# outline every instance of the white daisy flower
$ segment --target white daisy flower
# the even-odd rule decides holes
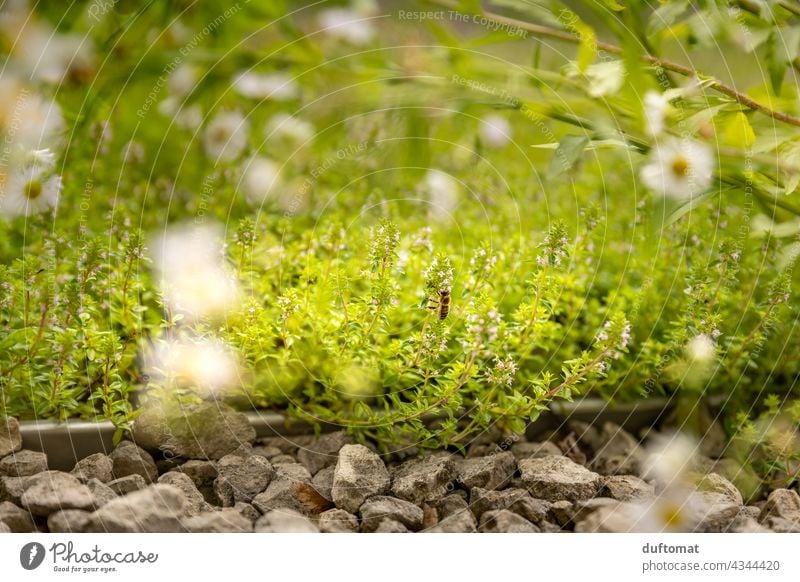
[[[711,185],[715,161],[711,149],[705,144],[692,140],[680,140],[671,138],[654,144],[648,163],[641,168],[640,176],[645,185],[655,193],[679,200],[689,199],[704,192]]]
[[[15,169],[0,184],[0,214],[10,218],[18,216],[28,216],[41,213],[56,207],[62,188],[62,176],[49,174],[46,167],[41,164],[34,164],[27,167]]]
[[[232,85],[234,90],[244,97],[252,99],[271,99],[277,101],[289,101],[297,98],[299,94],[299,87],[293,78],[283,73],[261,74],[250,71],[242,71],[235,76]]]
[[[189,227],[179,226],[172,228],[152,244],[155,267],[160,276],[161,289],[165,300],[170,309],[192,319],[219,316],[223,315],[237,304],[239,297],[238,282],[224,267],[222,252],[223,244],[219,227]]]
[[[231,161],[239,157],[247,145],[249,126],[248,120],[238,111],[226,111],[219,114],[211,120],[205,129],[202,141],[205,152],[209,158],[218,161]]]
[[[669,101],[665,96],[654,91],[649,91],[645,94],[644,101],[644,113],[648,131],[651,135],[656,136],[663,132],[665,125],[665,120],[671,108]]]
[[[423,193],[427,196],[429,203],[429,217],[435,220],[444,220],[450,217],[459,202],[459,189],[457,181],[449,175],[442,171],[434,169],[430,169],[427,173],[421,186]]]
[[[346,8],[333,8],[320,12],[318,16],[318,23],[325,33],[334,37],[342,39],[356,45],[362,45],[371,41],[375,34],[375,29],[368,16],[362,12]]]
[[[275,192],[280,183],[280,166],[275,162],[269,159],[262,157],[257,157],[249,160],[244,167],[240,184],[240,190],[245,196],[249,203],[255,206],[260,206],[266,202]]]
[[[480,136],[483,143],[492,148],[501,148],[508,144],[512,138],[512,130],[511,125],[505,117],[498,115],[488,115],[481,120],[480,131]]]
[[[213,393],[225,388],[237,385],[239,381],[239,362],[233,351],[220,341],[207,339],[181,338],[168,340],[159,340],[144,352],[144,371],[151,377],[170,386],[193,389]]]
[[[268,138],[286,138],[292,141],[300,143],[305,143],[313,138],[315,134],[315,128],[311,123],[286,113],[278,113],[271,118],[266,127],[266,133]]]

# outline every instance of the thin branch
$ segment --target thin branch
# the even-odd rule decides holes
[[[783,112],[774,110],[750,98],[733,87],[713,78],[705,77],[708,81],[708,87],[731,98],[740,104],[748,108],[762,113],[776,120],[795,126],[800,128],[800,118],[791,115]],[[563,30],[519,20],[488,11],[483,11],[481,15],[490,22],[515,27],[532,33],[538,36],[551,38],[577,44],[581,41],[579,36]],[[664,59],[647,54],[642,54],[640,59],[649,64],[688,77],[700,77],[699,73],[695,69]],[[595,42],[597,48],[606,52],[618,55],[622,55],[624,51],[621,47],[599,40]],[[428,0],[434,3],[454,10],[458,10],[458,5],[450,0]]]

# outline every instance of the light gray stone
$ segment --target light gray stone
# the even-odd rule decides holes
[[[89,520],[90,513],[82,510],[64,510],[53,513],[48,517],[47,522],[48,529],[50,533],[80,533],[84,532]]]
[[[9,501],[17,505],[21,505],[21,497],[24,490],[24,485],[25,477],[0,477],[0,502],[5,501]]]
[[[254,497],[265,490],[275,475],[275,471],[269,461],[263,457],[256,455],[243,456],[235,454],[231,454],[220,459],[217,466],[218,476],[214,484],[214,490],[222,506],[231,507],[237,502],[251,502]]]
[[[640,446],[638,440],[618,425],[606,421],[599,434],[599,438],[602,443],[600,447],[596,449],[596,453],[590,464],[591,469],[605,475],[634,474],[640,477],[646,456],[644,449]]]
[[[234,504],[233,509],[237,510],[241,515],[253,523],[261,516],[261,513],[254,507],[251,504],[242,502],[238,502]]]
[[[109,456],[102,453],[95,453],[77,462],[71,473],[79,479],[85,482],[91,479],[96,479],[103,483],[107,483],[113,479],[113,469],[114,465],[113,461]]]
[[[140,447],[129,441],[123,441],[111,452],[110,457],[113,463],[113,475],[116,480],[131,475],[140,475],[148,483],[156,480],[158,476],[158,471],[152,456]]]
[[[376,530],[382,520],[387,519],[398,521],[415,532],[421,528],[423,519],[423,510],[413,503],[392,497],[386,496],[377,496],[369,499],[361,506],[359,511],[362,521],[362,531],[372,532]]]
[[[108,487],[118,496],[123,496],[133,492],[144,489],[148,486],[145,478],[138,474],[133,474],[113,480],[107,483]]]
[[[158,483],[174,486],[184,494],[186,509],[185,511],[188,516],[193,516],[214,510],[205,500],[190,478],[185,474],[178,472],[168,472],[158,478]]]
[[[186,505],[184,493],[174,486],[162,484],[154,484],[146,488],[112,500],[90,515],[87,531],[94,532],[110,532],[137,533],[158,532],[165,533],[182,531],[181,518],[185,517]]]
[[[402,523],[393,519],[387,518],[381,520],[378,526],[374,531],[374,533],[410,533],[410,530]]]
[[[218,502],[217,497],[214,491],[214,483],[218,475],[217,466],[216,462],[203,460],[190,460],[185,463],[177,467],[173,470],[186,474],[192,480],[207,502],[217,504]]]
[[[212,460],[219,459],[233,452],[243,444],[252,443],[255,439],[255,430],[250,424],[246,416],[219,402],[206,402],[194,405],[186,405],[168,409],[158,406],[145,406],[133,425],[133,438],[135,442],[146,449],[162,451],[170,455],[190,459]]]
[[[219,511],[215,511],[204,513],[183,519],[182,521],[183,527],[188,533],[248,533],[253,531],[253,523],[234,508],[229,508]]]
[[[16,418],[12,417],[0,417],[0,458],[4,457],[22,448],[22,441],[19,424]]]
[[[538,519],[543,519],[547,513],[548,505],[540,500],[531,498],[527,491],[523,489],[513,488],[497,491],[487,490],[476,487],[472,489],[470,500],[470,509],[479,520],[484,512],[505,509],[511,509],[515,506],[526,513],[526,517],[541,514]],[[530,498],[530,502],[524,501]]]
[[[330,501],[333,502],[333,497],[332,493],[334,473],[335,471],[335,466],[329,466],[317,472],[312,479],[312,483],[315,489],[319,492],[321,496]]]
[[[509,451],[488,456],[465,459],[458,464],[458,481],[468,490],[477,487],[490,490],[499,489],[506,486],[512,478],[516,469],[515,456]]]
[[[550,501],[558,501],[562,500],[577,501],[591,498],[597,495],[602,482],[600,475],[591,471],[563,456],[552,456],[538,458],[526,459],[519,462],[519,468],[521,472],[521,480],[528,489],[533,497]]]
[[[762,523],[772,531],[778,533],[800,533],[800,522],[775,516],[769,516]]]
[[[317,533],[320,531],[313,522],[303,515],[290,509],[283,508],[270,510],[258,519],[255,524],[255,533]]]
[[[24,491],[21,497],[21,505],[35,515],[44,516],[59,510],[74,509],[93,510],[96,502],[94,496],[89,488],[72,475],[58,471],[47,471],[27,478],[24,484]]]
[[[283,477],[297,481],[312,482],[312,478],[311,474],[302,464],[296,463],[288,463],[275,467],[276,476]]]
[[[470,510],[466,501],[461,496],[453,494],[444,498],[437,503],[437,507],[440,517],[439,521],[436,525],[425,530],[428,533],[471,533],[476,531],[477,525],[477,521]]]
[[[285,454],[281,454],[275,456],[270,459],[270,462],[275,466],[280,465],[293,464],[297,463],[297,459],[290,455]]]
[[[356,516],[341,509],[334,508],[322,513],[318,516],[317,524],[321,532],[326,533],[352,533],[358,531],[358,520]]]
[[[338,461],[335,468],[331,493],[335,504],[340,508],[352,513],[356,513],[363,502],[369,497],[385,493],[390,485],[390,477],[385,465],[379,456],[362,445],[345,445],[341,448]]]
[[[628,501],[653,497],[655,493],[654,487],[640,478],[632,475],[613,475],[605,478],[600,491],[600,495],[613,498],[619,501]]]
[[[547,456],[557,456],[563,453],[556,444],[550,441],[536,442],[521,441],[511,446],[511,451],[517,460]]]
[[[47,456],[45,453],[23,449],[9,455],[0,460],[0,475],[12,477],[24,477],[31,476],[44,471],[48,470]]]
[[[709,473],[700,478],[696,486],[697,489],[702,492],[709,492],[721,494],[733,504],[743,506],[743,498],[736,486],[723,476],[715,473]]]
[[[338,459],[338,451],[346,444],[348,444],[353,440],[341,431],[325,434],[305,446],[300,447],[297,453],[297,459],[307,468],[311,475],[315,475],[320,469],[336,464]]]
[[[289,509],[305,515],[316,515],[331,508],[331,503],[317,492],[309,481],[303,480],[294,480],[279,473],[272,480],[264,492],[256,495],[251,504],[264,514],[277,509]]]
[[[0,502],[0,522],[5,523],[13,533],[29,533],[37,531],[31,513],[23,509],[8,501]]]
[[[537,533],[542,531],[532,523],[520,516],[508,510],[492,510],[484,513],[481,517],[479,531],[483,533]]]
[[[423,501],[434,501],[443,497],[449,493],[448,487],[455,478],[457,473],[456,462],[448,455],[439,455],[412,459],[404,462],[393,470],[392,476],[391,493],[398,498],[420,505]]]
[[[87,487],[91,492],[95,500],[94,508],[100,508],[110,501],[117,498],[117,493],[105,484],[96,479],[91,479],[85,483]]]
[[[759,521],[763,523],[769,518],[779,518],[800,523],[800,496],[795,491],[787,489],[776,489],[770,493],[759,517]]]

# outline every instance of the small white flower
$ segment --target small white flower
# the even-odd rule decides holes
[[[686,350],[687,355],[693,362],[700,363],[709,363],[714,359],[716,352],[716,346],[714,341],[706,334],[698,334],[687,343]]]
[[[512,138],[512,130],[511,125],[506,118],[499,115],[488,115],[482,119],[480,127],[480,136],[482,141],[488,146],[494,148],[501,148],[508,144]]]
[[[183,129],[194,130],[198,128],[202,123],[203,119],[203,111],[199,104],[191,104],[193,105],[184,106],[178,109],[174,113],[174,120],[176,124]]]
[[[270,119],[266,127],[266,134],[268,138],[286,138],[293,142],[304,143],[312,139],[315,134],[314,126],[308,122],[286,113],[278,113]]]
[[[56,207],[62,188],[62,180],[60,175],[50,175],[42,165],[32,165],[28,167],[14,169],[4,180],[0,180],[0,214],[10,218],[23,215],[28,216],[44,212]]]
[[[435,220],[444,220],[451,216],[459,202],[459,193],[458,184],[454,178],[442,171],[433,169],[427,172],[421,187],[429,202],[429,217]]]
[[[224,267],[222,253],[223,244],[219,229],[215,227],[187,227],[180,226],[172,228],[152,244],[155,267],[159,273],[161,286],[165,301],[172,310],[191,318],[222,315],[236,305],[239,295],[237,282]]]
[[[206,155],[211,159],[219,161],[231,161],[239,157],[247,145],[249,123],[242,114],[237,111],[226,111],[219,114],[206,126],[203,137],[203,144]]]
[[[232,85],[234,90],[244,97],[252,99],[271,99],[277,101],[287,101],[298,98],[299,93],[299,87],[293,78],[283,73],[261,74],[250,71],[242,71],[235,76]]]
[[[171,94],[178,97],[185,97],[191,93],[196,88],[198,79],[198,70],[195,66],[187,64],[183,64],[172,71],[167,81],[167,86]]]
[[[680,200],[690,199],[706,190],[711,184],[715,161],[710,148],[704,144],[691,140],[679,140],[673,138],[654,144],[649,161],[640,171],[640,176],[645,185],[657,194]]]
[[[680,433],[670,435],[663,435],[653,441],[648,447],[648,455],[644,468],[643,477],[650,479],[657,479],[659,483],[668,487],[679,485],[688,471],[692,468],[697,450],[697,445],[692,439]]]
[[[665,124],[665,119],[670,110],[669,100],[663,95],[654,91],[649,91],[645,94],[644,101],[644,111],[647,128],[651,135],[656,136],[663,132]]]
[[[240,190],[245,196],[249,203],[255,206],[259,206],[266,202],[275,192],[281,182],[280,177],[280,167],[278,163],[263,157],[257,157],[249,160],[245,163],[240,184]]]
[[[345,40],[356,45],[361,45],[370,42],[376,33],[369,16],[359,11],[345,8],[333,8],[319,12],[318,23],[326,34]]]
[[[239,377],[239,365],[235,354],[219,340],[181,338],[176,340],[159,340],[144,355],[144,368],[147,374],[153,378],[174,386],[208,391],[213,393],[223,388],[237,385]]]

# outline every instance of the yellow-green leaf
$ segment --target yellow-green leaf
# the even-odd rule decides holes
[[[746,115],[742,112],[737,112],[725,123],[723,137],[723,142],[728,145],[738,147],[751,148],[755,142],[755,134]]]

